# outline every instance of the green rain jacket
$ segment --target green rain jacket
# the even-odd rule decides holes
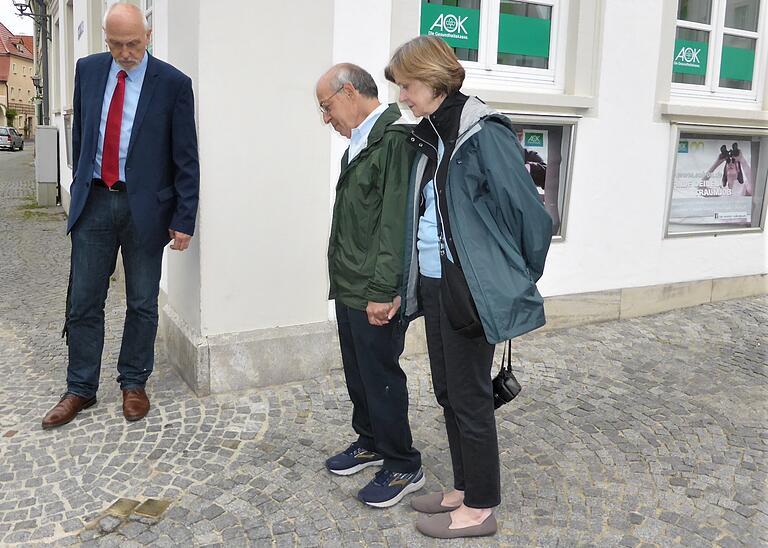
[[[469,97],[461,112],[458,136],[447,171],[446,195],[451,232],[461,265],[482,323],[487,341],[493,344],[521,335],[545,324],[543,301],[535,283],[542,275],[552,235],[552,220],[539,199],[533,182],[524,165],[523,152],[509,119],[488,107],[477,98]],[[407,321],[422,314],[417,289],[418,265],[416,244],[419,214],[420,186],[428,160],[427,156],[420,153],[411,175],[406,233],[402,314]],[[414,146],[423,148],[431,145],[418,139],[414,134],[411,138]]]
[[[416,152],[408,143],[412,126],[403,118],[397,104],[391,104],[379,117],[370,132],[366,147],[348,164],[348,149],[341,160],[341,172],[337,183],[328,253],[330,288],[329,299],[336,299],[354,309],[365,310],[369,301],[383,303],[392,301],[402,285],[405,219],[403,213],[406,207],[409,178]]]

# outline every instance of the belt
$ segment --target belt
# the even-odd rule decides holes
[[[125,182],[121,181],[117,181],[111,188],[100,178],[93,178],[92,181],[93,185],[96,186],[108,189],[112,192],[124,192],[127,190]]]

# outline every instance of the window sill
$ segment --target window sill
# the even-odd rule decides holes
[[[515,110],[520,110],[538,112],[556,110],[580,114],[584,111],[596,107],[596,97],[579,95],[566,95],[559,93],[550,93],[521,91],[501,90],[468,86],[461,89],[466,95],[476,95],[483,101]]]
[[[762,110],[756,107],[750,108],[734,108],[697,104],[685,104],[674,102],[661,102],[660,111],[663,117],[673,121],[708,124],[717,123],[731,124],[735,123],[748,125],[761,128],[768,127],[768,111]]]

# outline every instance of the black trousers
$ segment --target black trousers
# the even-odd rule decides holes
[[[440,280],[420,276],[420,292],[425,318],[426,336],[434,390],[438,402],[443,408],[453,469],[455,489],[465,491],[464,505],[475,508],[490,508],[500,504],[500,471],[497,434],[494,411],[491,372],[495,347],[487,342],[484,337],[469,339],[456,333],[451,327],[441,305],[440,294]]]
[[[399,357],[404,348],[405,328],[399,320],[393,320],[385,326],[370,326],[365,312],[348,307],[336,300],[336,312],[341,353],[348,392],[353,405],[352,423],[360,445],[365,449],[375,451],[383,456],[385,468],[395,472],[408,473],[417,471],[421,465],[421,455],[414,447],[408,418],[408,402],[407,379],[399,364]]]

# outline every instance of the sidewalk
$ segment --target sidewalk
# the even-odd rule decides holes
[[[107,305],[107,331],[99,403],[66,427],[43,432],[39,421],[65,388],[66,348],[60,336],[67,277],[69,248],[62,211],[31,209],[32,182],[18,182],[4,155],[0,165],[0,546],[32,542],[51,545],[144,546],[438,546],[417,534],[412,525],[416,515],[406,502],[386,511],[366,508],[353,497],[374,473],[370,469],[351,477],[333,477],[322,468],[324,459],[351,441],[350,408],[341,371],[304,383],[198,399],[173,372],[161,352],[148,388],[153,407],[147,419],[129,424],[122,418],[115,368],[124,311],[123,289],[113,286]],[[768,296],[697,307],[650,317],[525,336],[516,344],[521,395],[497,413],[502,469],[503,502],[498,511],[501,532],[491,540],[444,542],[439,546],[760,546],[768,542]],[[451,486],[450,465],[442,416],[431,391],[426,358],[403,360],[409,378],[413,439],[423,455],[429,491]],[[133,513],[124,520],[104,513],[119,498],[170,500],[170,507],[156,520]]]

